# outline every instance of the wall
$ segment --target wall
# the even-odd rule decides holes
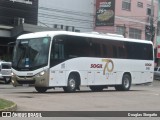
[[[74,30],[79,30],[82,32],[84,32],[93,31],[94,23],[94,4],[94,0],[39,0],[39,4],[38,19],[38,25],[43,26],[54,27],[55,24],[60,25],[69,26],[70,31],[72,28],[70,27],[74,26],[75,27]],[[57,26],[60,27],[62,26]],[[63,29],[65,29],[64,27]]]
[[[129,28],[135,28],[140,29],[142,30],[142,34],[141,38],[144,39],[145,39],[145,25],[149,25],[150,22],[149,21],[147,22],[148,17],[147,12],[147,4],[150,4],[151,6],[151,0],[131,0],[131,9],[130,11],[124,10],[122,10],[122,1],[124,0],[116,0],[115,15],[115,22],[114,26],[110,27],[105,26],[101,27],[95,27],[96,32],[97,31],[104,32],[116,33],[116,30],[117,26],[124,26],[125,23],[126,29],[126,37],[129,37]],[[154,19],[155,23],[154,26],[158,26],[156,24],[158,7],[157,0],[154,0]],[[137,7],[137,2],[142,2],[143,4],[143,8],[141,8]]]

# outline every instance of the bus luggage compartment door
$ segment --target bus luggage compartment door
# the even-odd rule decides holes
[[[66,85],[65,82],[66,84],[65,77],[65,73],[67,72],[60,70],[62,71],[58,71],[52,70],[51,69],[50,76],[49,86],[65,86]]]

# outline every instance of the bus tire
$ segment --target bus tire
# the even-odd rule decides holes
[[[103,91],[104,87],[105,86],[90,86],[91,91],[94,92],[98,92]]]
[[[35,87],[36,91],[40,93],[45,93],[47,90],[47,88],[45,87]]]
[[[76,91],[78,84],[78,79],[75,74],[71,74],[70,76],[69,74],[68,82],[66,87],[63,87],[64,92],[71,93]]]
[[[115,89],[118,91],[129,91],[129,90],[131,86],[131,76],[128,74],[124,74],[122,80],[122,84],[120,85],[115,86]]]

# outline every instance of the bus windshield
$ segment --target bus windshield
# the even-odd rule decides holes
[[[48,56],[49,52],[50,38],[48,37],[44,37],[42,38],[26,39],[19,39],[16,41],[16,45],[14,49],[13,56],[12,66],[14,69],[21,70],[34,70],[38,68],[46,66],[48,63]]]

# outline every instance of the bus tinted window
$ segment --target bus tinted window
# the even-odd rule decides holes
[[[102,45],[103,50],[102,48],[103,52],[103,57],[114,58],[122,58],[120,59],[126,58],[126,49],[123,42],[119,41],[109,40],[103,40]]]
[[[89,57],[102,57],[101,44],[102,41],[99,39],[95,39],[89,38],[90,42],[90,48]]]
[[[127,51],[126,49],[127,53],[127,59],[131,59],[146,60],[153,60],[153,51],[152,53],[153,50],[152,45],[148,44],[141,43],[127,42],[126,41],[126,45]]]
[[[100,42],[95,40],[96,39],[82,37],[76,36],[70,36],[68,35],[64,37],[65,41],[64,39],[65,43],[64,41],[65,47],[64,46],[65,50],[66,59],[68,59],[76,57],[101,57],[101,46]]]
[[[96,38],[92,38],[76,36],[66,35],[60,35],[55,37],[57,41],[58,38],[59,39],[64,42],[62,43],[54,43],[54,57],[57,52],[58,54],[57,59],[69,59],[77,57],[96,57],[109,58],[128,59],[147,60],[153,60],[153,49],[151,44],[140,43],[124,41],[113,40]]]
[[[67,59],[75,57],[88,57],[89,55],[90,49],[89,51],[90,47],[89,43],[86,38],[73,36],[67,36],[65,42],[65,53],[67,57]]]

